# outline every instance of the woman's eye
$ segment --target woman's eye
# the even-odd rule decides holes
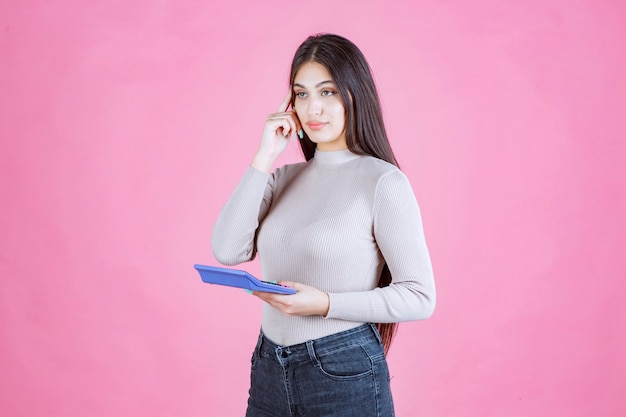
[[[331,96],[335,94],[336,94],[336,92],[331,90],[323,90],[321,93],[322,96]]]
[[[306,93],[304,92],[296,92],[295,95],[297,98],[302,98],[306,97]]]

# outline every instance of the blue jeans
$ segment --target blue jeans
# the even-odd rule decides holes
[[[252,356],[251,384],[246,417],[394,417],[393,401],[391,396],[389,372],[379,333],[373,324],[365,324],[353,329],[296,345],[285,347],[276,345],[261,333]]]

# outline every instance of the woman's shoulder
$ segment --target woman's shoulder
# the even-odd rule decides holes
[[[387,175],[392,174],[396,174],[401,176],[405,176],[400,169],[396,166],[388,162],[373,156],[363,156],[357,160],[360,162],[358,166],[364,175],[370,176],[376,178],[380,178]]]
[[[364,170],[362,174],[373,191],[376,198],[384,200],[391,198],[399,198],[400,195],[414,200],[414,192],[408,176],[395,165],[380,159],[373,157],[363,157]]]

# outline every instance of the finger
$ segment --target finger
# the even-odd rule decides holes
[[[290,87],[287,95],[282,102],[278,109],[278,111],[279,113],[286,112],[287,109],[291,101],[292,92]]]
[[[293,134],[295,135],[298,129],[298,125],[296,120],[291,113],[282,113],[280,114],[276,114],[271,116],[269,120],[273,123],[271,129],[275,130],[279,135],[280,133],[279,129],[282,129],[282,137],[287,137]]]
[[[294,118],[292,117],[287,118],[288,129],[283,128],[283,132],[285,137],[291,136],[296,134],[298,129],[297,128],[297,124]]]
[[[292,109],[291,112],[293,116],[293,120],[295,121],[295,130],[297,134],[301,129],[302,131],[302,125],[297,114],[295,109]]]
[[[300,136],[302,133],[303,135],[303,128],[301,123],[297,115],[295,115],[296,127],[296,133]]]
[[[272,298],[274,294],[270,292],[264,291],[254,291],[254,295],[261,299],[262,300],[267,302],[272,300]]]

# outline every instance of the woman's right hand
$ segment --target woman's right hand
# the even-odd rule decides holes
[[[275,160],[284,150],[289,142],[290,138],[295,138],[301,126],[294,110],[287,111],[291,98],[291,88],[280,105],[277,112],[269,115],[266,120],[263,136],[259,147],[251,165],[258,170],[265,172],[269,172]]]

